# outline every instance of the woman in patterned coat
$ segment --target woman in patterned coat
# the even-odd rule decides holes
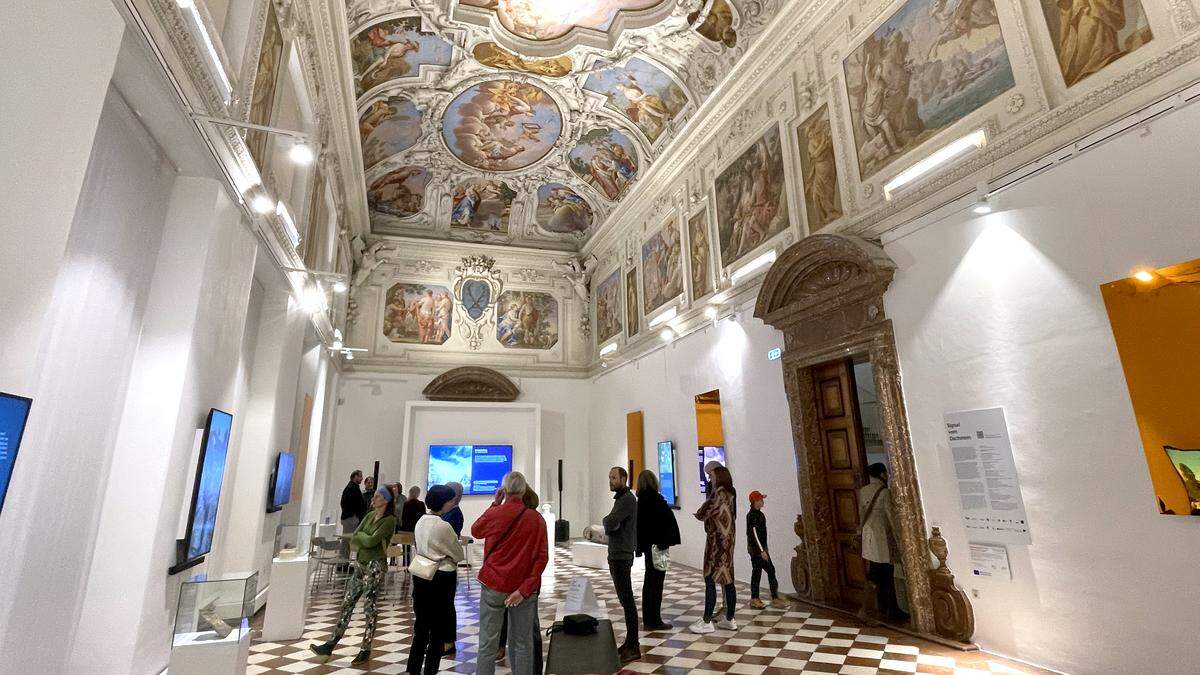
[[[733,556],[736,537],[735,512],[735,493],[730,472],[723,465],[712,468],[711,495],[695,514],[696,518],[704,522],[706,541],[704,557],[705,603],[704,617],[689,627],[692,632],[700,634],[710,633],[715,630],[712,622],[716,599],[716,585],[721,584],[724,590],[725,618],[716,622],[716,628],[727,630],[738,630],[734,615],[736,604]]]

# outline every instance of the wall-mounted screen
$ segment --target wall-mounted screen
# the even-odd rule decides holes
[[[449,482],[457,482],[463,485],[465,495],[491,495],[500,487],[503,476],[512,470],[512,457],[513,449],[511,445],[431,445],[429,452],[429,486],[445,484]]]
[[[270,507],[267,511],[277,511],[290,502],[294,470],[295,459],[293,454],[288,452],[280,452],[277,458],[270,490]]]
[[[0,393],[0,511],[2,511],[5,497],[31,406],[32,399],[4,393]]]
[[[669,506],[676,507],[678,502],[674,449],[673,443],[669,441],[662,441],[657,444],[658,452],[659,480],[659,490]]]
[[[716,461],[723,466],[727,466],[726,461],[725,448],[722,446],[701,446],[698,451],[699,465],[700,488],[702,493],[707,493],[708,480],[704,470],[705,465],[711,461]]]
[[[232,415],[214,408],[210,410],[203,435],[186,534],[186,559],[191,560],[207,554],[211,549],[232,424]]]

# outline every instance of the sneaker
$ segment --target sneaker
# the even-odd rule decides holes
[[[627,645],[621,647],[618,652],[622,664],[626,664],[640,659],[641,657],[640,647],[636,645]]]
[[[757,598],[752,598],[749,603],[749,607],[753,609],[763,609],[767,606],[761,599]]]
[[[790,609],[792,605],[786,599],[778,597],[772,600],[771,605],[773,608],[782,609]]]
[[[370,660],[370,650],[360,650],[353,660],[351,661],[351,665],[357,666],[365,663]]]
[[[705,634],[712,633],[716,630],[711,622],[707,622],[701,619],[688,626],[690,631],[697,634]]]
[[[311,644],[310,649],[313,653],[319,656],[327,657],[332,655],[333,651],[336,647],[336,642],[329,642],[321,644]]]
[[[718,629],[727,630],[737,631],[739,629],[738,625],[734,619],[724,619],[717,621],[716,626]]]

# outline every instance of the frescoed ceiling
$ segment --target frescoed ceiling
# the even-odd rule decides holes
[[[347,0],[348,35],[358,116],[363,178],[372,233],[576,251],[603,225],[606,218],[722,80],[786,0]]]

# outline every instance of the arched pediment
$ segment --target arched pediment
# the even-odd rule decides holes
[[[818,234],[803,239],[786,250],[774,264],[766,276],[757,299],[754,315],[770,325],[780,327],[798,320],[817,318],[848,305],[868,305],[875,308],[876,315],[871,318],[882,317],[882,306],[875,307],[872,301],[880,297],[890,284],[895,270],[895,265],[880,246],[856,236],[836,234]]]
[[[434,379],[422,392],[428,400],[439,401],[511,402],[516,400],[520,393],[518,386],[504,375],[489,368],[469,366],[456,368],[446,372]]]

